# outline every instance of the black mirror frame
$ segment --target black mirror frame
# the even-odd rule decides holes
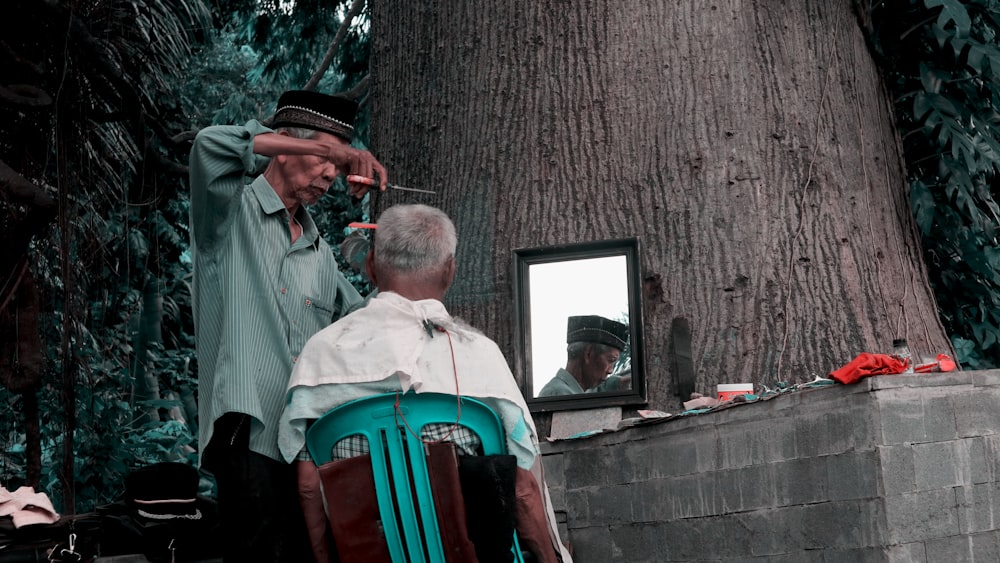
[[[624,238],[560,245],[515,249],[513,253],[513,286],[514,308],[513,315],[515,335],[514,367],[522,384],[522,392],[531,412],[544,412],[593,408],[607,406],[646,405],[646,393],[640,275],[639,268],[639,238]],[[530,291],[529,268],[533,265],[572,260],[618,256],[626,257],[631,356],[632,388],[628,390],[554,397],[532,398]]]

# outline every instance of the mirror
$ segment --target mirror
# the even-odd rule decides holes
[[[519,370],[524,385],[522,390],[532,412],[538,412],[645,403],[645,389],[638,261],[639,240],[630,238],[514,250],[515,369]],[[573,362],[568,359],[568,340],[587,341],[576,345],[581,354]],[[589,347],[594,340],[602,340],[603,347]]]

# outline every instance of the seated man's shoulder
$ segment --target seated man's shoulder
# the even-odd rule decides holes
[[[479,329],[458,318],[454,318],[456,328],[460,329],[467,340],[484,349],[494,350],[500,354],[500,349],[496,342],[487,336]]]

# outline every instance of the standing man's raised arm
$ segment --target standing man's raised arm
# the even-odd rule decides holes
[[[310,155],[324,158],[335,165],[345,175],[355,175],[379,179],[379,189],[383,191],[387,188],[387,170],[370,152],[339,143],[312,139],[301,139],[275,133],[256,135],[253,149],[256,154],[271,157],[282,155]],[[361,198],[367,191],[369,186],[350,182],[350,195]]]

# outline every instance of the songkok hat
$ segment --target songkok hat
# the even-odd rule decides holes
[[[345,97],[329,95],[313,91],[295,90],[283,93],[279,99],[276,111],[269,124],[271,128],[288,127],[296,127],[325,132],[351,142],[354,134],[354,123],[358,106],[356,102]]]
[[[568,318],[567,333],[567,344],[578,342],[595,342],[611,346],[620,350],[624,349],[629,336],[629,329],[628,325],[596,315],[572,316]]]
[[[182,519],[195,520],[203,518],[199,509],[198,494],[199,475],[193,466],[178,462],[161,462],[142,467],[131,471],[125,478],[125,495],[128,502],[136,511],[139,516],[151,520],[165,520]]]

